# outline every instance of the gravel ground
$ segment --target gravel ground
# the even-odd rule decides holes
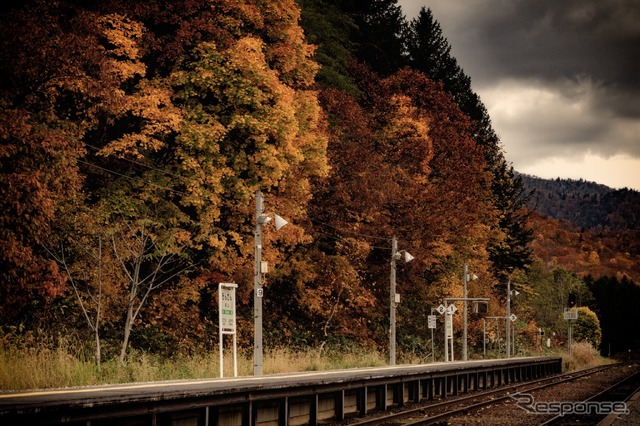
[[[616,367],[615,368],[570,382],[532,393],[535,403],[544,402],[565,402],[582,401],[599,392],[637,371],[640,370],[640,365]],[[479,411],[447,420],[441,424],[454,425],[472,425],[521,426],[537,425],[553,416],[530,413],[519,407],[514,400],[485,407]],[[640,425],[640,399],[628,405],[632,413],[628,415],[620,415],[612,425],[618,426],[623,425]]]
[[[610,424],[614,426],[635,426],[640,425],[640,392],[639,390],[628,404],[628,408],[630,412],[628,415],[622,415],[611,419],[612,421]]]

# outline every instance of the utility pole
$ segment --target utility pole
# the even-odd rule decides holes
[[[444,313],[445,324],[444,329],[444,348],[445,362],[449,362],[449,340],[453,338],[452,329],[452,315],[449,311],[447,300],[445,298],[443,307],[445,308]],[[451,355],[451,359],[453,362],[453,345],[452,348]]]
[[[511,300],[511,283],[509,278],[507,286],[507,294],[506,317],[506,358],[510,358],[511,354],[510,347],[510,335],[511,323],[510,318],[511,314],[510,310]]]
[[[397,239],[395,235],[392,238],[391,267],[390,268],[390,322],[389,353],[390,365],[396,365],[396,289],[396,271],[397,249]]]
[[[265,223],[265,216],[263,215],[264,201],[263,194],[259,190],[255,192],[256,200],[256,223],[254,243],[254,376],[261,376],[263,373],[263,335],[262,331],[263,309],[263,294],[261,265],[262,235],[262,228]]]
[[[463,362],[468,360],[467,335],[467,302],[466,299],[463,303]],[[463,268],[463,297],[465,300],[468,296],[467,292],[468,274],[468,270],[467,263],[465,260]]]
[[[409,262],[415,258],[413,256],[404,250],[398,251],[397,242],[397,238],[394,234],[392,237],[391,263],[390,272],[390,318],[389,341],[389,361],[390,365],[396,365],[396,308],[399,301],[399,294],[396,293],[396,278],[397,260],[401,258],[401,251],[404,255],[404,262]]]
[[[275,222],[276,231],[280,229],[288,223],[286,220],[274,213],[264,213],[264,197],[260,190],[257,190],[255,194],[256,200],[256,224],[254,242],[254,376],[261,376],[263,373],[263,329],[262,325],[263,319],[263,277],[268,271],[267,262],[262,262],[262,227],[272,220],[272,215]]]

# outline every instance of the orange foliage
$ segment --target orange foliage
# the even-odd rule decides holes
[[[625,244],[625,241],[638,241],[639,232],[633,230],[601,231],[586,230],[580,231],[567,222],[549,218],[533,212],[529,222],[534,231],[534,239],[532,243],[534,255],[540,258],[546,263],[552,265],[559,265],[574,271],[580,275],[598,277],[603,275],[629,278],[636,282],[640,282],[640,251],[637,251],[637,244]]]

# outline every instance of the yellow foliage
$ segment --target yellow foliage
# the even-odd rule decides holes
[[[142,38],[144,29],[144,25],[117,14],[110,14],[99,17],[98,21],[102,26],[104,35],[108,42],[113,47],[106,51],[112,66],[112,71],[122,82],[137,75],[143,76],[146,71],[146,66],[140,60],[140,49],[138,45]]]

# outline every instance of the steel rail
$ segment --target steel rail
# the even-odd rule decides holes
[[[639,386],[640,372],[637,372],[632,375],[621,380],[600,392],[580,402],[583,403],[594,402],[601,398],[611,394],[629,384],[633,385],[631,392],[625,391],[624,394],[624,400],[619,402],[625,402],[635,393],[640,389]],[[565,423],[569,424],[579,415],[572,414],[568,415],[564,414],[560,414],[540,424],[540,426],[560,425]],[[600,420],[604,419],[607,415],[585,414],[580,416],[584,422],[585,416],[596,417]]]
[[[351,423],[350,426],[368,426],[386,424],[418,414],[424,416],[427,412],[452,406],[471,401],[475,401],[507,392],[509,394],[474,403],[412,422],[403,422],[402,425],[424,425],[437,422],[453,416],[475,410],[500,401],[511,399],[512,391],[533,391],[571,381],[609,369],[620,364],[610,364],[612,365],[601,366],[575,371],[541,379],[535,379],[530,381],[481,392],[474,393],[466,396],[434,403],[430,403],[382,416]],[[537,385],[532,387],[526,386]]]

